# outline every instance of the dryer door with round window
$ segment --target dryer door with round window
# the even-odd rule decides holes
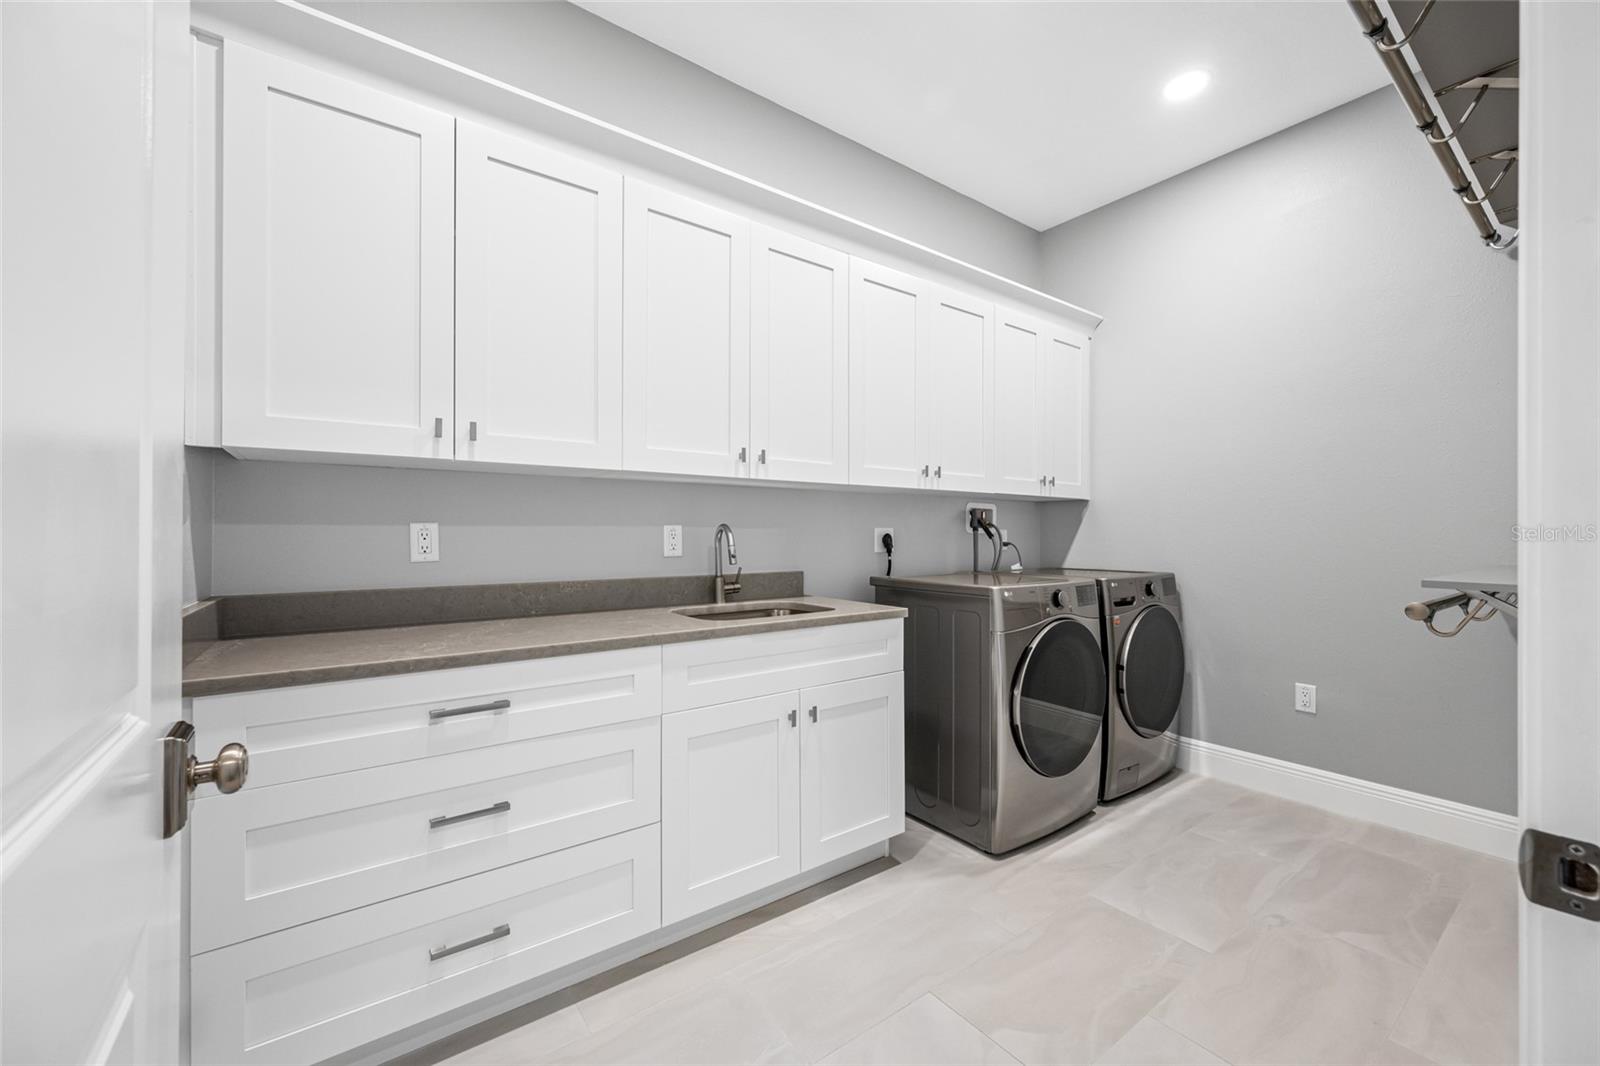
[[[1163,605],[1152,604],[1135,617],[1122,641],[1117,660],[1118,701],[1124,718],[1142,737],[1156,737],[1171,729],[1177,715],[1184,683],[1185,653],[1181,629],[1174,613]]]
[[[1108,694],[1102,650],[1091,629],[1077,621],[1062,619],[1043,626],[1026,648],[1018,666],[1012,694],[1012,719],[1014,738],[1026,762],[1039,774],[1060,778],[1078,768],[1094,749],[1100,733]]]

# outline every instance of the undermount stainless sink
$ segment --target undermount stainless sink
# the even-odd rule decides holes
[[[806,603],[781,601],[775,602],[740,604],[727,604],[676,608],[673,613],[703,621],[726,622],[783,617],[831,611],[832,607]]]

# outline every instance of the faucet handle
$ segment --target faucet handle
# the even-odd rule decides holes
[[[725,593],[736,593],[742,591],[742,567],[739,567],[736,571],[735,577],[731,581],[724,578],[723,588]]]

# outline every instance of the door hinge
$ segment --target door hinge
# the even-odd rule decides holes
[[[1557,836],[1534,829],[1526,829],[1522,837],[1519,852],[1519,877],[1524,894],[1531,902],[1593,921],[1600,921],[1600,848],[1590,842]]]

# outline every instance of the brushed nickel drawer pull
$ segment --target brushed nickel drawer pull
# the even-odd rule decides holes
[[[441,708],[428,711],[430,720],[442,720],[461,716],[509,709],[510,705],[509,699],[501,699],[492,701],[458,708]]]
[[[478,947],[509,936],[511,931],[509,924],[502,924],[495,927],[491,932],[455,945],[429,949],[429,962],[435,962],[452,955]]]
[[[817,705],[813,705],[809,710],[809,714],[810,720],[814,723],[818,722],[818,713],[819,709]]]
[[[460,823],[491,815],[508,812],[511,808],[509,801],[501,801],[481,809],[454,815],[433,817],[429,819],[429,829],[435,829]]]

